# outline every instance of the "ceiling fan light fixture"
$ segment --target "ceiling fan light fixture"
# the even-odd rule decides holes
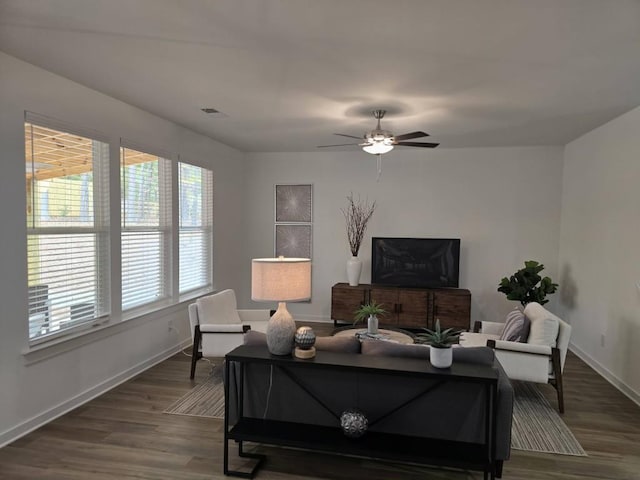
[[[381,128],[380,121],[384,116],[386,110],[375,110],[373,113],[377,121],[376,128],[367,132],[361,137],[354,136],[349,134],[335,133],[337,135],[362,141],[358,143],[327,145],[319,145],[318,148],[331,147],[338,147],[354,145],[359,145],[367,153],[380,156],[393,150],[394,146],[432,148],[438,147],[439,143],[405,141],[423,137],[427,137],[430,135],[421,131],[417,131],[396,135],[392,132]]]
[[[386,142],[375,142],[371,144],[363,146],[363,150],[368,153],[378,155],[387,153],[393,150],[394,146],[390,144],[386,144]]]

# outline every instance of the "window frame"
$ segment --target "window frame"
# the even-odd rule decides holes
[[[23,352],[28,363],[35,362],[127,329],[129,322],[134,321],[133,325],[155,321],[161,317],[152,314],[161,310],[168,313],[181,311],[186,301],[213,291],[214,242],[213,227],[214,222],[213,191],[214,171],[212,167],[183,159],[179,155],[123,138],[114,138],[89,128],[78,127],[68,122],[25,111],[24,122],[80,136],[107,144],[100,174],[102,184],[107,186],[102,198],[102,206],[94,218],[94,230],[98,230],[96,244],[107,252],[103,262],[96,261],[97,276],[102,279],[101,291],[106,291],[102,302],[106,311],[91,321],[33,339],[29,339],[29,302],[25,305],[26,333],[26,346]],[[164,240],[161,252],[163,267],[164,294],[155,301],[123,309],[122,239],[124,232],[136,229],[124,226],[122,212],[123,193],[122,188],[122,162],[121,155],[123,147],[159,157],[164,164],[161,169],[163,178],[159,180],[165,194],[160,196],[162,225],[158,228]],[[179,192],[179,168],[182,163],[203,169],[210,177],[210,182],[200,201],[207,195],[209,204],[207,234],[207,285],[179,292],[180,231]],[[28,250],[28,236],[32,232],[27,227],[24,246]],[[29,283],[27,270],[25,287]],[[25,217],[28,222],[30,217],[25,211]],[[24,161],[28,158],[25,150]]]
[[[97,131],[86,128],[77,127],[69,123],[31,112],[25,111],[24,117],[25,147],[27,143],[26,125],[30,125],[30,139],[32,163],[34,160],[34,126],[80,137],[103,144],[104,151],[92,159],[93,203],[93,226],[50,226],[36,225],[35,200],[35,186],[36,178],[32,175],[30,180],[25,172],[25,198],[28,198],[30,189],[32,199],[26,203],[28,208],[30,204],[33,211],[25,211],[26,226],[27,292],[27,342],[30,348],[54,342],[63,337],[73,336],[90,330],[108,320],[111,316],[110,261],[111,256],[109,207],[110,199],[110,179],[109,175],[111,146],[107,136]],[[53,332],[49,332],[31,337],[32,322],[31,313],[34,308],[42,308],[30,304],[30,290],[40,285],[30,285],[29,275],[30,249],[30,237],[39,237],[47,235],[70,235],[95,235],[95,251],[94,262],[96,289],[97,313],[89,319],[72,321],[71,317],[66,321],[69,325]],[[51,318],[53,309],[48,304],[46,315]],[[24,159],[25,165],[29,154],[25,149]],[[31,182],[31,188],[27,188],[27,182]],[[46,302],[52,301],[47,298]]]
[[[173,234],[177,222],[172,207],[174,201],[173,196],[175,189],[174,158],[170,153],[121,138],[119,151],[120,193],[119,197],[120,219],[119,231],[120,235],[120,293],[119,304],[124,320],[176,303],[173,288],[174,282],[172,272],[174,271],[173,260],[175,256]],[[152,301],[126,307],[124,301],[123,232],[158,232],[160,236],[160,244],[159,249],[161,261],[160,267],[161,289],[158,298]],[[124,199],[123,189],[124,181],[123,171],[124,167],[122,154],[125,149],[156,157],[158,161],[158,226],[126,226],[126,220],[123,214],[126,209],[123,205]]]
[[[176,216],[177,228],[178,261],[176,282],[177,286],[177,294],[180,299],[191,298],[213,291],[213,248],[214,200],[214,186],[215,176],[213,170],[209,168],[201,166],[179,157],[177,163],[177,177],[178,211]],[[184,231],[202,231],[204,238],[204,263],[207,267],[205,275],[206,279],[206,283],[187,289],[181,290],[180,279],[181,270],[180,265],[180,234]],[[198,168],[202,171],[201,195],[199,200],[201,211],[201,226],[195,226],[183,227],[181,220],[181,203],[182,199],[180,193],[182,185],[181,178],[181,165]]]

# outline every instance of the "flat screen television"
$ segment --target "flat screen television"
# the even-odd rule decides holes
[[[446,287],[459,288],[459,273],[460,239],[422,238],[389,238],[373,237],[372,242],[372,267],[371,278],[372,284],[406,287],[415,287],[438,288]]]

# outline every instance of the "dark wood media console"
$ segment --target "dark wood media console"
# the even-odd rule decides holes
[[[470,326],[471,293],[468,289],[448,288],[431,289],[423,288],[406,288],[361,284],[357,286],[350,286],[346,283],[337,283],[332,288],[331,317],[337,327],[339,322],[353,324],[354,311],[364,304],[371,302],[382,304],[388,314],[379,317],[380,324],[404,328],[434,328],[436,319],[440,319],[441,328],[454,328],[468,330]]]

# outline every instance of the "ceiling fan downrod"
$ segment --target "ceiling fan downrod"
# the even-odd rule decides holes
[[[378,110],[374,110],[373,113],[375,119],[376,117],[377,121],[377,130],[381,130],[381,120],[384,116],[386,112],[386,110],[380,110],[382,109]]]

